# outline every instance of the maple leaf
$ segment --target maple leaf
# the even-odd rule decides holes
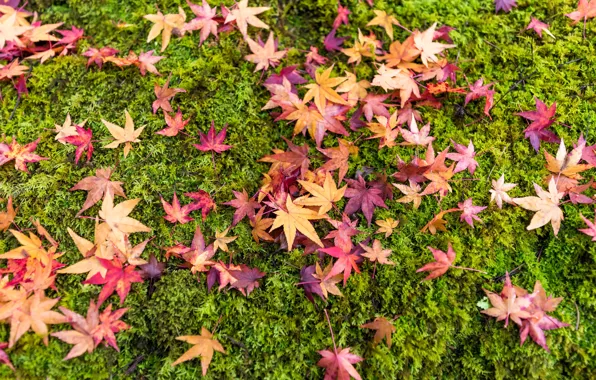
[[[526,30],[528,30],[532,29],[538,34],[540,38],[542,38],[542,34],[543,30],[545,32],[554,39],[556,37],[550,32],[549,28],[549,25],[541,21],[534,17],[532,17],[530,22],[526,28]]]
[[[116,342],[115,333],[130,328],[130,326],[119,320],[129,308],[122,308],[112,312],[112,304],[109,304],[99,316],[99,325],[94,328],[92,332],[94,342],[97,346],[103,339],[106,346],[110,346],[119,352],[119,349]]]
[[[586,218],[580,213],[580,215],[581,219],[585,222],[588,228],[586,229],[577,229],[581,232],[587,235],[592,237],[592,241],[596,241],[596,219],[595,217],[595,222],[592,222]]]
[[[452,265],[456,257],[456,254],[449,242],[448,247],[448,251],[446,252],[431,247],[427,247],[432,253],[434,257],[435,261],[427,264],[417,270],[416,272],[428,271],[430,273],[423,281],[431,280],[445,274]]]
[[[383,317],[376,317],[373,322],[370,322],[362,325],[359,327],[369,329],[376,330],[373,340],[376,345],[384,339],[386,340],[387,346],[389,348],[391,348],[391,338],[392,334],[397,330],[390,321]]]
[[[0,212],[0,231],[1,231],[5,232],[10,226],[14,221],[14,219],[18,210],[13,207],[13,200],[12,196],[9,196],[6,208],[7,208],[6,212]]]
[[[496,181],[492,179],[492,189],[488,191],[491,193],[491,202],[496,201],[497,205],[501,210],[503,202],[512,204],[513,202],[511,197],[506,192],[512,190],[518,184],[510,183],[505,183],[504,174]]]
[[[182,114],[179,107],[174,117],[170,116],[167,112],[164,111],[165,120],[167,127],[155,133],[162,135],[170,137],[177,136],[180,131],[184,130],[185,126],[189,123],[190,119],[184,120]]]
[[[413,78],[413,77],[409,70],[387,68],[384,64],[377,69],[377,73],[371,83],[374,86],[380,86],[386,91],[399,89],[400,93],[401,107],[403,108],[408,100],[411,98],[412,94],[419,98],[420,94],[418,84]]]
[[[323,186],[311,182],[299,180],[298,182],[302,185],[302,187],[312,195],[312,197],[302,197],[295,200],[294,204],[305,206],[320,206],[318,213],[321,216],[327,213],[332,207],[334,203],[342,199],[346,190],[347,186],[338,189],[330,173],[326,172],[325,181]]]
[[[325,279],[329,279],[343,272],[343,285],[345,286],[351,274],[353,268],[355,272],[360,273],[358,266],[359,256],[355,253],[351,251],[345,251],[342,247],[334,246],[332,247],[319,249],[319,251],[327,254],[337,259],[333,265],[332,269],[326,275]]]
[[[505,320],[505,326],[507,328],[510,317],[517,325],[522,325],[522,319],[526,319],[531,317],[531,313],[526,310],[523,310],[520,300],[517,296],[515,289],[512,285],[510,279],[508,271],[506,274],[505,284],[500,295],[483,289],[491,303],[492,307],[481,312],[482,313],[497,318],[497,321]]]
[[[215,253],[213,248],[213,244],[206,246],[202,232],[199,225],[197,225],[190,248],[185,248],[182,252],[183,257],[187,262],[191,264],[191,271],[193,274],[197,272],[207,272],[209,266],[210,266],[216,263],[211,260]]]
[[[538,197],[532,196],[521,198],[513,198],[513,202],[523,208],[531,211],[535,211],[536,213],[532,219],[530,225],[527,226],[527,230],[532,230],[551,223],[555,236],[558,234],[561,222],[564,218],[563,212],[559,207],[559,203],[564,194],[558,191],[555,179],[552,177],[549,183],[549,191],[547,192],[538,185],[534,183],[534,187]]]
[[[490,89],[495,83],[490,83],[486,85],[483,85],[483,78],[479,78],[473,85],[469,85],[470,92],[466,96],[465,100],[464,105],[467,105],[470,101],[479,99],[485,96],[485,102],[484,113],[490,117],[489,111],[493,107],[494,101],[494,95],[495,91]]]
[[[319,291],[315,292],[320,295],[324,300],[328,299],[328,293],[333,294],[339,296],[343,296],[336,284],[342,280],[342,274],[337,274],[330,276],[328,276],[332,269],[332,264],[330,264],[323,270],[317,262],[314,268],[315,269],[314,274],[311,274],[311,277],[320,282],[313,284],[302,284],[305,285],[317,285],[320,289],[320,293]],[[307,287],[305,287],[306,292]]]
[[[99,217],[105,220],[105,222],[118,237],[122,237],[124,234],[128,234],[136,232],[148,232],[152,230],[139,222],[139,221],[128,216],[139,202],[139,199],[128,200],[114,206],[113,195],[111,191],[107,191],[102,204],[102,207],[99,213]]]
[[[263,218],[263,214],[265,209],[266,208],[262,207],[255,216],[254,219],[249,221],[252,228],[252,235],[255,241],[259,244],[259,239],[266,241],[273,241],[273,237],[271,237],[267,231],[273,223],[274,219],[270,218]]]
[[[87,197],[80,211],[78,211],[77,216],[78,216],[94,205],[109,191],[113,194],[127,198],[121,186],[123,183],[119,181],[111,181],[110,179],[112,172],[112,168],[104,168],[102,169],[96,169],[95,176],[90,176],[83,179],[73,186],[69,191],[83,190],[88,192]]]
[[[387,207],[384,201],[380,196],[382,191],[377,188],[368,187],[366,182],[360,174],[356,180],[350,179],[345,179],[349,186],[345,193],[345,197],[350,199],[346,205],[344,211],[348,215],[350,215],[361,209],[369,225],[371,222],[374,210],[377,207],[387,208]]]
[[[334,351],[326,350],[322,350],[318,352],[322,357],[318,362],[317,365],[326,369],[324,380],[348,380],[351,378],[358,380],[362,379],[352,364],[356,364],[364,359],[357,355],[350,353],[350,347],[344,349],[338,348],[334,348]]]
[[[373,243],[372,247],[368,247],[368,246],[361,244],[360,245],[365,252],[361,256],[368,258],[372,262],[377,262],[380,264],[390,265],[394,265],[396,264],[388,259],[392,252],[391,250],[387,249],[382,249],[381,242],[376,238]]]
[[[391,147],[395,146],[395,140],[399,134],[400,130],[399,128],[396,128],[397,124],[397,112],[394,112],[389,119],[383,116],[376,116],[378,123],[367,123],[367,128],[372,132],[376,134],[366,139],[372,139],[379,138],[379,149],[382,149],[384,147]]]
[[[365,26],[380,26],[384,28],[388,36],[390,37],[391,41],[393,41],[393,25],[400,25],[397,19],[392,15],[388,15],[385,11],[379,10],[373,10],[375,17]]]
[[[157,98],[152,104],[153,113],[155,114],[160,108],[167,112],[174,112],[169,101],[178,93],[184,93],[187,91],[185,89],[177,88],[169,88],[170,78],[171,80],[171,74],[167,80],[163,87],[161,87],[156,83],[154,87],[154,91]]]
[[[41,292],[37,292],[31,295],[20,308],[13,312],[10,318],[11,329],[10,331],[9,348],[12,348],[17,341],[31,328],[37,335],[42,336],[44,344],[48,346],[48,329],[47,325],[52,324],[61,324],[67,321],[66,317],[59,313],[51,310],[60,298],[52,299],[48,298]]]
[[[6,42],[11,42],[18,46],[24,47],[24,45],[19,38],[19,36],[33,28],[27,25],[21,26],[15,25],[17,21],[17,12],[13,12],[10,16],[5,19],[0,21],[0,49],[2,49],[6,46]]]
[[[191,203],[181,207],[181,206],[176,193],[174,193],[173,199],[171,204],[164,200],[163,197],[160,197],[162,205],[166,214],[163,218],[168,221],[175,224],[176,223],[185,224],[195,219],[187,215],[193,210]]]
[[[295,285],[302,287],[305,295],[310,302],[314,303],[313,293],[317,295],[323,299],[326,299],[323,293],[321,282],[319,277],[315,277],[316,269],[314,264],[309,266],[305,266],[301,269],[300,274],[300,283]],[[340,277],[338,281],[341,281],[341,275]],[[324,276],[321,277],[324,278]]]
[[[355,40],[353,46],[349,48],[342,49],[341,52],[349,57],[347,63],[354,63],[355,65],[359,65],[363,57],[375,57],[375,52],[376,46],[370,38],[364,36],[359,28],[358,32],[358,36]]]
[[[6,79],[10,79],[21,76],[25,74],[29,71],[29,67],[24,65],[19,64],[18,58],[6,65],[0,65],[0,80]]]
[[[286,209],[279,209],[275,211],[276,217],[270,230],[271,231],[283,226],[283,230],[285,235],[288,246],[288,251],[291,250],[296,236],[296,232],[299,231],[309,239],[319,246],[324,247],[314,228],[308,220],[315,220],[324,218],[324,215],[320,215],[315,211],[295,205],[291,198],[287,197],[285,205]]]
[[[388,218],[384,220],[378,220],[375,222],[380,228],[374,233],[376,234],[383,233],[385,234],[385,238],[387,238],[392,235],[393,231],[393,229],[397,227],[399,223],[399,220],[395,220],[392,218]]]
[[[459,220],[467,222],[471,227],[474,227],[474,220],[478,221],[482,223],[482,220],[476,215],[480,212],[487,208],[486,206],[474,206],[472,198],[470,198],[462,202],[458,202],[458,208],[462,213]]]
[[[284,166],[284,170],[291,173],[298,169],[302,178],[307,171],[310,164],[310,161],[308,157],[309,146],[306,144],[299,146],[295,145],[289,140],[284,137],[282,137],[287,144],[290,151],[275,154],[263,157],[258,161],[267,162],[280,162],[288,165]]]
[[[253,197],[249,197],[247,192],[243,188],[242,192],[234,191],[232,192],[236,198],[223,204],[236,208],[233,219],[232,226],[234,226],[245,217],[247,216],[251,221],[255,219],[255,210],[261,207],[259,204]]]
[[[155,64],[166,57],[161,56],[154,56],[154,49],[146,52],[141,52],[138,57],[138,60],[133,63],[140,69],[140,71],[142,76],[145,76],[147,72],[157,75],[161,75],[155,66]]]
[[[153,253],[149,257],[148,262],[139,266],[140,274],[143,279],[148,279],[154,281],[159,280],[165,270],[166,264],[163,262],[158,261]]]
[[[418,209],[421,203],[422,197],[420,194],[421,190],[421,186],[411,180],[409,182],[409,186],[393,183],[393,185],[401,191],[405,196],[396,200],[398,202],[402,203],[406,203],[413,202],[414,209]]]
[[[191,22],[184,25],[182,30],[187,31],[200,30],[200,46],[212,33],[217,39],[218,35],[218,27],[219,23],[216,19],[217,15],[217,8],[211,8],[206,0],[203,0],[201,6],[194,4],[187,0],[187,3],[192,11],[196,16]]]
[[[10,229],[9,231],[21,245],[18,247],[0,255],[0,259],[24,259],[31,258],[39,261],[46,266],[50,263],[50,256],[44,248],[41,240],[34,234],[30,231],[28,236],[18,231]]]
[[[101,71],[103,64],[108,57],[112,57],[118,53],[118,50],[107,46],[99,49],[95,48],[90,48],[82,55],[89,58],[86,64],[87,69],[93,62],[98,66]]]
[[[265,272],[261,272],[256,268],[250,268],[242,263],[238,269],[229,270],[229,275],[233,277],[236,281],[230,282],[230,287],[237,289],[245,296],[247,296],[255,289],[253,288],[259,287],[259,279],[265,276]]]
[[[55,131],[57,134],[54,139],[64,144],[66,144],[63,138],[70,136],[77,136],[76,124],[72,124],[71,118],[69,113],[67,116],[62,126],[55,124]],[[86,120],[81,123],[77,125],[81,126],[85,126]]]
[[[543,102],[536,97],[535,96],[536,111],[526,111],[516,114],[533,122],[524,130],[525,138],[529,138],[532,145],[537,152],[540,147],[540,141],[553,142],[559,142],[559,138],[551,131],[547,129],[555,122],[556,102],[549,107]]]
[[[187,336],[180,336],[175,339],[195,345],[170,365],[173,366],[200,356],[203,377],[207,374],[208,368],[212,360],[213,355],[215,351],[226,354],[222,345],[214,338],[212,333],[205,328],[203,326],[201,330],[201,335]]]
[[[405,129],[399,128],[400,133],[406,142],[400,145],[409,145],[426,146],[432,143],[436,139],[433,137],[429,137],[430,129],[430,123],[428,123],[419,131],[418,126],[416,120],[415,115],[412,114],[409,127],[409,131]]]
[[[98,258],[113,259],[113,253],[108,245],[106,241],[108,237],[109,231],[105,224],[101,228],[99,223],[95,224],[95,238],[93,243],[76,234],[72,229],[68,228],[67,230],[80,253],[83,255],[84,259],[64,269],[60,269],[57,273],[64,274],[73,274],[88,273],[87,280],[98,274],[104,278],[107,272],[107,268],[102,265]]]
[[[596,17],[596,0],[579,0],[577,10],[568,14],[565,14],[565,16],[573,20],[572,26],[576,24],[581,20],[583,20],[585,25],[586,20],[592,18]],[[1,43],[0,46],[1,49]]]
[[[475,170],[479,164],[475,159],[476,154],[474,150],[475,149],[472,141],[470,139],[469,145],[466,147],[465,145],[456,143],[452,141],[452,143],[457,153],[448,153],[446,157],[457,162],[457,164],[453,172],[457,173],[467,169],[473,175]]]
[[[578,145],[568,154],[563,140],[562,139],[555,158],[545,150],[544,152],[547,163],[546,168],[551,172],[572,179],[581,179],[583,178],[578,174],[593,167],[591,164],[579,164],[585,147],[585,142],[583,142]]]
[[[124,128],[118,126],[112,123],[102,119],[103,124],[107,127],[109,131],[116,141],[104,146],[104,148],[113,149],[117,148],[121,144],[125,144],[124,149],[124,157],[126,157],[132,148],[132,143],[140,142],[139,136],[146,126],[141,126],[135,130],[134,122],[126,109],[125,111],[125,117],[126,119]]]
[[[148,35],[147,42],[151,41],[161,34],[162,36],[162,44],[161,51],[163,52],[167,47],[170,41],[173,29],[181,29],[186,19],[186,15],[183,9],[179,6],[179,13],[175,14],[168,14],[164,15],[159,11],[155,14],[146,15],[142,17],[154,23]]]
[[[437,54],[442,53],[445,49],[454,47],[457,45],[449,44],[443,44],[435,42],[434,41],[435,30],[438,23],[434,23],[430,28],[423,32],[415,31],[414,34],[414,42],[415,46],[420,52],[420,57],[424,65],[428,67],[428,61],[437,62],[438,60]]]
[[[255,16],[270,9],[270,7],[248,7],[248,0],[242,0],[236,4],[236,8],[231,10],[225,19],[225,24],[235,21],[244,38],[247,38],[247,27],[250,25],[259,28],[269,29],[269,26]]]
[[[27,164],[49,159],[40,156],[33,153],[36,149],[39,142],[40,138],[30,143],[23,145],[17,143],[16,138],[13,137],[11,144],[0,143],[0,166],[14,160],[15,164],[15,169],[29,173]]]
[[[349,26],[349,21],[348,17],[351,13],[348,8],[349,7],[342,7],[340,3],[338,1],[338,13],[333,23],[333,28],[336,29],[343,24],[347,26],[348,24]]]
[[[87,151],[86,161],[89,162],[92,156],[94,149],[92,142],[92,130],[89,128],[85,129],[78,125],[75,126],[76,130],[76,135],[64,137],[65,142],[77,147],[75,151],[75,164],[77,164],[85,151]]]
[[[495,6],[495,13],[497,13],[502,10],[504,12],[510,12],[513,7],[517,7],[517,3],[515,2],[518,0],[494,0]]]
[[[367,95],[367,89],[372,85],[366,80],[362,80],[358,81],[356,75],[347,71],[345,73],[348,80],[345,81],[336,88],[336,92],[341,93],[347,93],[348,97],[347,101],[351,104],[356,104],[357,101],[364,99]]]
[[[76,28],[75,26],[72,26],[70,30],[56,30],[62,37],[56,44],[68,45],[72,45],[76,44],[79,40],[83,38],[84,33],[83,29]]]
[[[270,34],[265,44],[261,44],[256,42],[249,37],[245,37],[250,49],[254,53],[245,56],[245,60],[256,64],[255,72],[261,70],[266,71],[270,66],[275,67],[280,63],[280,59],[286,56],[287,50],[277,51],[277,44],[273,37],[273,33]]]
[[[232,242],[238,238],[238,236],[233,236],[227,237],[228,231],[229,233],[229,227],[224,230],[225,231],[220,232],[216,231],[215,236],[215,240],[213,244],[213,248],[214,252],[217,252],[218,248],[225,252],[228,252],[228,248],[227,244]]]
[[[333,65],[321,73],[317,72],[315,76],[315,83],[305,85],[308,90],[304,97],[304,104],[314,98],[315,105],[320,112],[324,113],[325,108],[328,101],[338,104],[346,105],[348,104],[333,88],[339,85],[349,78],[343,77],[329,78],[333,69]]]
[[[92,353],[96,346],[93,337],[93,330],[99,325],[99,311],[93,300],[91,300],[86,317],[72,311],[64,307],[58,307],[67,319],[67,321],[73,328],[73,330],[55,332],[50,335],[59,339],[66,343],[74,345],[63,360],[68,360],[81,355],[85,352]]]
[[[387,67],[392,68],[400,65],[401,64],[414,61],[420,54],[420,50],[415,46],[414,39],[414,35],[411,35],[402,43],[399,41],[392,42],[389,48],[389,52],[385,55],[380,58],[385,61]]]
[[[433,217],[421,230],[421,232],[429,231],[433,236],[438,232],[436,231],[440,231],[447,232],[446,227],[447,221],[442,218],[448,213],[455,212],[460,209],[455,208],[453,209],[443,210]]]
[[[201,144],[192,144],[195,148],[203,152],[214,151],[212,152],[221,153],[232,148],[232,145],[222,144],[226,137],[227,129],[225,124],[221,131],[216,134],[215,126],[214,125],[214,121],[212,121],[211,126],[207,134],[200,132],[200,136]]]
[[[324,41],[324,46],[327,51],[340,51],[343,43],[347,38],[345,37],[337,37],[335,36],[336,32],[336,28],[333,28],[328,35],[325,36]]]
[[[184,195],[194,200],[190,205],[192,208],[192,210],[201,210],[202,219],[205,220],[210,212],[212,210],[216,210],[216,203],[207,192],[203,190],[199,190],[198,192],[192,192],[184,193]]]
[[[83,284],[87,284],[104,285],[98,297],[98,305],[100,305],[111,295],[116,291],[120,299],[120,304],[123,304],[130,290],[132,283],[139,282],[144,282],[139,273],[140,272],[135,271],[135,265],[129,265],[123,268],[122,263],[116,259],[111,261],[99,258],[99,262],[108,270],[104,279],[99,272],[89,279],[83,282]]]

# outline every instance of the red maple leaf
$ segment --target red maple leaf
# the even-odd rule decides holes
[[[77,125],[76,127],[77,134],[72,136],[68,136],[64,138],[65,142],[76,146],[75,157],[75,164],[77,164],[81,157],[84,152],[87,151],[87,162],[90,160],[94,149],[91,141],[92,137],[92,129],[85,129]]]
[[[165,120],[167,127],[155,133],[165,136],[172,137],[178,135],[179,132],[183,130],[190,120],[191,119],[183,120],[183,117],[179,107],[178,110],[174,117],[170,116],[167,112],[164,111]]]
[[[28,173],[27,163],[33,163],[49,159],[40,156],[33,153],[35,150],[40,140],[39,138],[32,142],[25,145],[21,145],[16,142],[16,138],[13,137],[13,139],[10,145],[4,143],[0,143],[0,166],[1,166],[13,160],[15,161],[15,168]]]
[[[221,153],[233,147],[230,145],[223,144],[223,142],[226,137],[226,133],[227,133],[225,124],[220,132],[216,134],[214,123],[214,121],[212,121],[210,129],[206,135],[200,131],[200,136],[201,144],[192,144],[195,148],[203,152],[214,151],[212,152]]]
[[[357,263],[359,261],[360,257],[352,251],[344,251],[342,248],[335,246],[332,247],[319,249],[319,251],[327,254],[338,259],[334,264],[331,270],[324,279],[328,279],[338,274],[343,272],[344,278],[343,285],[345,286],[353,268],[355,272],[360,273]]]
[[[241,263],[239,270],[230,270],[229,273],[237,281],[230,283],[230,287],[238,289],[243,295],[248,296],[255,288],[259,286],[259,279],[265,276],[265,272],[261,272],[256,268],[251,268]]]
[[[370,227],[371,222],[374,210],[377,207],[387,208],[386,204],[381,196],[382,192],[378,188],[368,187],[366,181],[359,174],[357,180],[345,179],[349,186],[345,193],[345,197],[350,199],[346,205],[344,211],[346,214],[350,215],[361,209]]]
[[[103,47],[99,49],[95,48],[90,48],[82,55],[89,58],[86,65],[87,69],[91,64],[95,64],[99,67],[100,71],[105,60],[108,57],[115,56],[119,51],[110,47]]]
[[[525,138],[529,138],[534,149],[538,152],[540,147],[540,141],[551,142],[559,142],[560,140],[558,136],[553,132],[547,129],[555,122],[556,102],[549,107],[543,102],[536,97],[535,96],[536,111],[526,111],[518,113],[517,115],[533,122],[524,130]]]
[[[366,119],[369,123],[373,118],[373,116],[383,116],[388,119],[390,118],[390,114],[387,108],[395,104],[387,104],[383,102],[390,97],[390,94],[383,95],[383,94],[378,95],[370,93],[362,100],[362,109],[364,113]]]
[[[255,216],[255,210],[261,207],[259,204],[253,197],[249,197],[247,192],[243,188],[242,192],[234,191],[233,192],[236,198],[223,204],[236,208],[233,218],[232,226],[235,225],[247,215],[250,220],[254,220]]]
[[[193,211],[196,210],[201,210],[203,220],[206,219],[211,210],[216,210],[216,205],[215,201],[211,198],[210,194],[203,190],[199,190],[198,192],[190,192],[183,194],[186,196],[194,200],[189,206],[191,206]]]
[[[130,290],[132,283],[139,282],[143,282],[139,272],[135,271],[135,266],[129,265],[123,268],[122,263],[116,259],[112,261],[100,258],[97,258],[100,262],[107,270],[107,272],[104,279],[99,272],[89,279],[83,282],[83,284],[89,284],[104,285],[99,295],[98,302],[98,308],[115,290],[120,298],[120,304],[122,304],[126,298]]]
[[[181,206],[176,193],[174,193],[173,199],[171,204],[164,200],[163,197],[160,197],[164,210],[167,215],[163,218],[172,223],[176,223],[185,224],[195,219],[187,215],[194,210],[192,204],[188,204],[181,207]]]
[[[425,281],[430,280],[438,277],[446,273],[451,266],[456,257],[456,253],[452,248],[451,244],[449,243],[447,252],[442,251],[431,247],[427,247],[432,253],[434,257],[435,261],[427,264],[417,270],[416,272],[428,271],[430,274],[422,280]]]
[[[486,85],[483,85],[483,78],[480,78],[473,84],[469,86],[470,92],[466,96],[465,100],[464,105],[467,105],[470,101],[478,99],[485,97],[485,102],[484,113],[490,118],[489,110],[493,107],[494,101],[494,97],[495,91],[490,89],[494,83],[490,83]]]
[[[161,87],[156,83],[154,87],[154,92],[157,98],[152,104],[153,113],[155,114],[160,108],[167,112],[174,112],[169,101],[178,93],[185,93],[187,90],[180,88],[169,88],[171,76],[170,74],[165,84]]]
[[[61,44],[65,45],[74,44],[79,40],[83,38],[84,33],[84,29],[79,29],[74,26],[72,26],[71,30],[56,30],[56,32],[62,35],[62,38],[55,44]]]
[[[129,308],[122,308],[112,312],[112,303],[99,315],[99,325],[92,331],[92,334],[95,345],[98,345],[103,339],[106,346],[109,345],[119,352],[119,348],[117,345],[116,338],[114,334],[120,331],[131,328],[130,326],[119,320]]]
[[[349,380],[351,377],[357,380],[361,380],[361,377],[352,365],[365,359],[355,354],[350,353],[350,348],[341,349],[341,347],[333,350],[322,350],[318,352],[322,357],[317,364],[317,365],[326,369],[324,380]]]

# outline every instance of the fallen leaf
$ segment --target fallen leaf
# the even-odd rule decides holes
[[[203,326],[201,330],[201,335],[187,336],[180,336],[175,339],[195,345],[170,365],[173,366],[172,367],[196,357],[200,357],[202,370],[202,375],[206,376],[210,362],[211,363],[214,352],[215,351],[226,354],[222,345],[214,338],[212,333],[205,328]]]
[[[396,329],[390,321],[383,317],[377,317],[374,321],[362,325],[359,327],[369,329],[376,330],[373,340],[376,345],[384,339],[386,340],[387,346],[389,348],[391,348],[391,338]]]

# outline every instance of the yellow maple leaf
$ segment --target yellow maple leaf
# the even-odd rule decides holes
[[[309,220],[315,220],[324,218],[325,216],[319,214],[315,211],[295,205],[289,195],[286,200],[286,210],[280,209],[274,212],[277,216],[270,230],[271,231],[283,226],[284,233],[287,241],[288,251],[292,248],[296,235],[297,230],[304,235],[322,248],[324,246]]]
[[[114,138],[116,140],[109,144],[103,147],[111,149],[117,148],[120,144],[125,144],[124,149],[124,157],[126,157],[132,148],[131,142],[132,143],[140,142],[139,136],[142,132],[146,126],[141,126],[135,130],[133,121],[128,111],[125,111],[126,122],[124,128],[118,126],[114,124],[102,119],[102,121]]]

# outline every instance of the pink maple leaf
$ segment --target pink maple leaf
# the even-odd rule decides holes
[[[467,147],[465,145],[456,143],[453,140],[452,142],[457,153],[449,153],[445,156],[452,160],[458,162],[453,172],[455,173],[463,171],[467,169],[469,170],[470,174],[474,174],[475,170],[479,164],[475,159],[476,152],[473,150],[475,149],[472,140]]]
[[[473,199],[469,198],[463,202],[458,203],[458,207],[462,212],[459,220],[464,221],[474,228],[474,220],[478,221],[482,223],[482,220],[476,215],[480,212],[487,208],[486,206],[473,206]]]
[[[469,86],[470,92],[466,95],[465,100],[465,105],[467,105],[470,101],[479,99],[483,97],[486,98],[485,102],[484,113],[490,118],[489,110],[493,107],[494,101],[494,97],[495,91],[490,88],[494,85],[494,83],[490,83],[486,85],[483,85],[483,78],[480,78],[473,84]]]

